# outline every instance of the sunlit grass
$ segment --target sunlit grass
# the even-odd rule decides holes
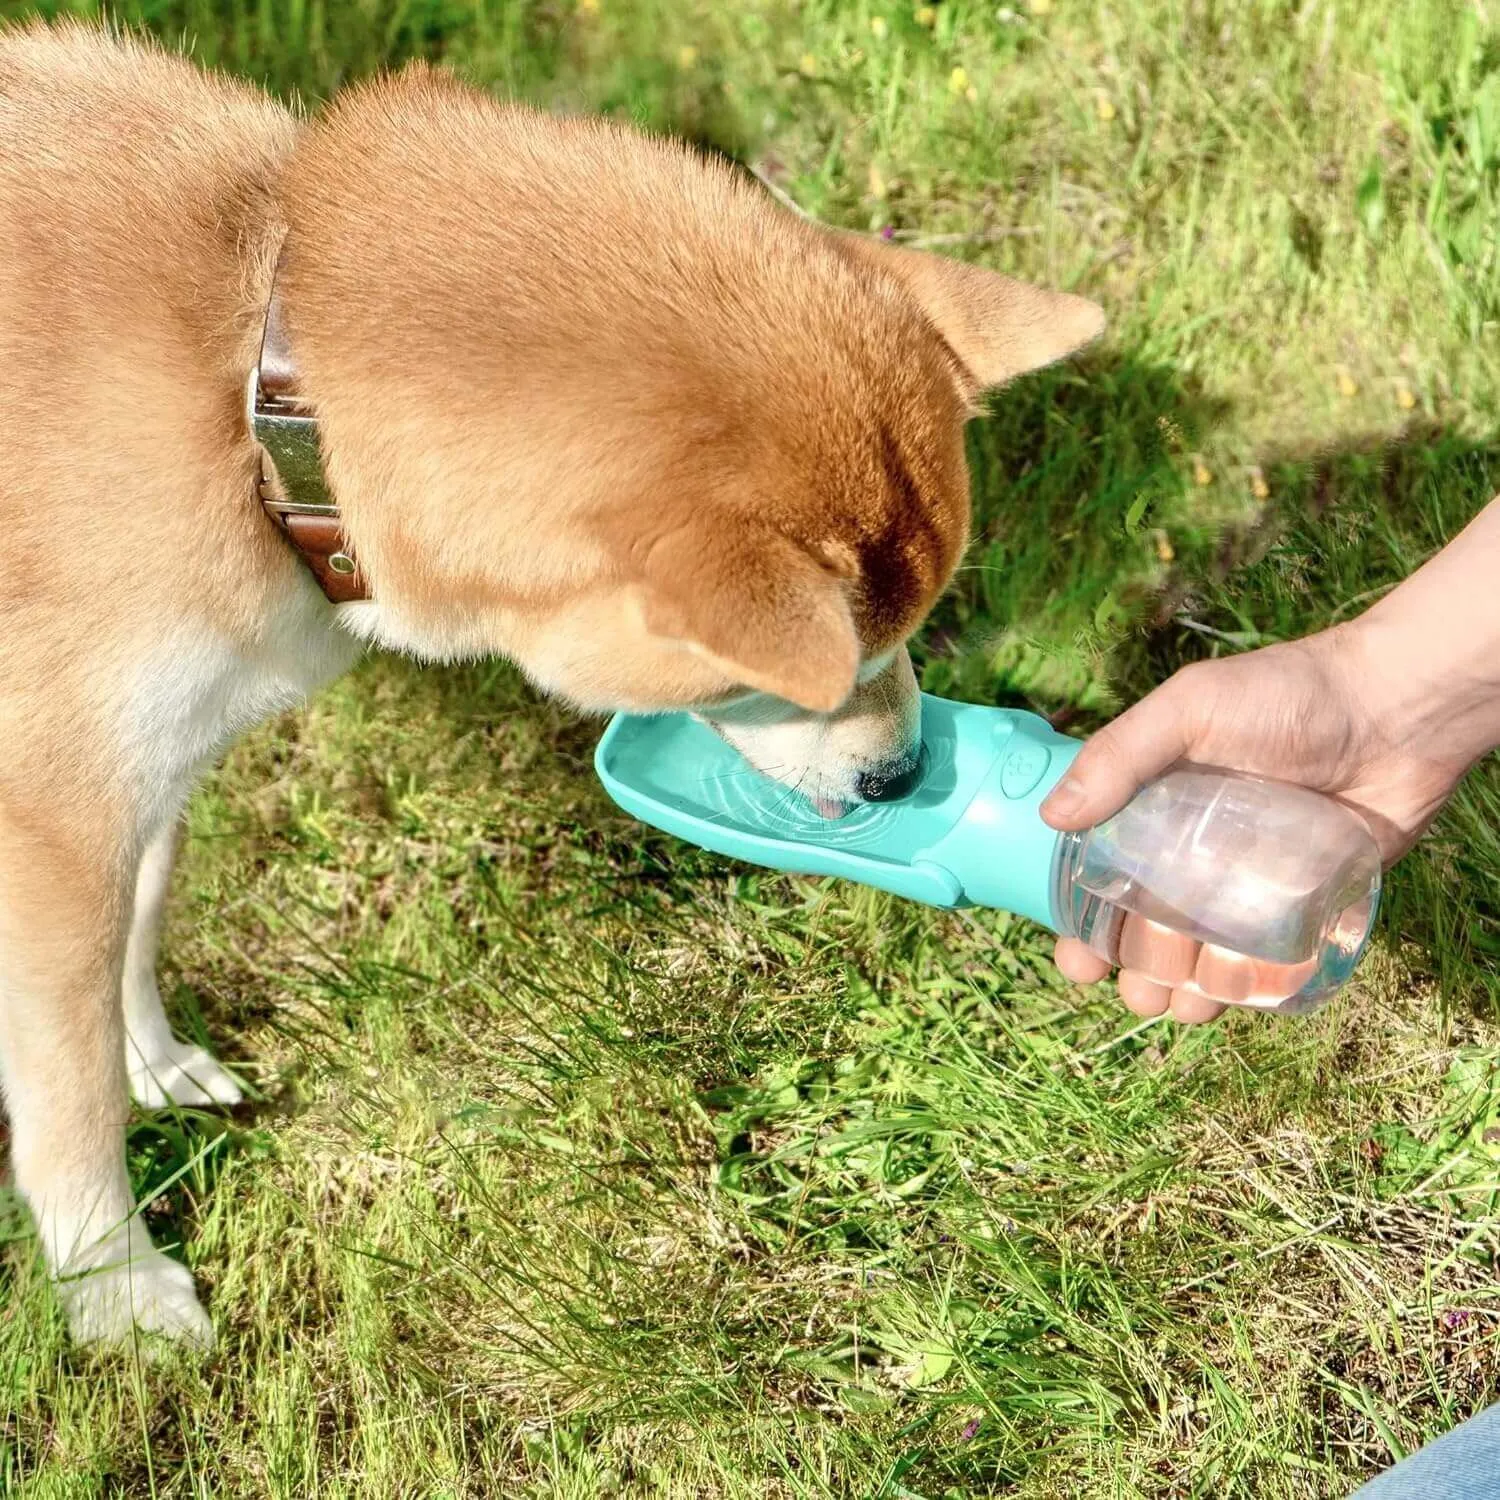
[[[850,886],[752,873],[639,828],[610,805],[588,770],[596,729],[536,700],[505,666],[431,671],[380,660],[241,745],[194,803],[165,962],[174,1015],[241,1070],[254,1099],[238,1116],[140,1117],[131,1134],[133,1170],[162,1241],[182,1240],[221,1335],[215,1362],[146,1368],[69,1351],[18,1207],[1,1203],[0,1475],[26,1495],[1038,1496],[1328,1497],[1494,1398],[1500,1038],[1493,1019],[1500,783],[1486,771],[1393,885],[1383,937],[1350,995],[1307,1022],[1240,1016],[1206,1032],[1134,1023],[1110,996],[1059,984],[1043,933],[997,914],[939,914]],[[1079,365],[1024,381],[971,434],[978,540],[921,644],[927,685],[976,699],[1032,703],[1080,732],[1184,659],[1302,633],[1358,608],[1449,537],[1496,487],[1494,325],[1500,54],[1469,8],[1456,5],[1077,3],[697,7],[657,0],[519,6],[145,3],[118,12],[309,101],[389,58],[438,54],[479,81],[563,108],[595,107],[678,129],[738,156],[811,212],[1096,295],[1112,314],[1110,338]]]

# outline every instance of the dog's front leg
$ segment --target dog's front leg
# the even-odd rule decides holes
[[[153,1247],[133,1205],[123,1149],[127,1104],[121,1000],[121,978],[133,872],[123,861],[102,870],[96,855],[63,836],[39,832],[36,821],[8,826],[0,808],[0,1079],[10,1120],[14,1180],[31,1209],[73,1333],[81,1342],[126,1340],[133,1327],[205,1345],[212,1342],[212,1326],[197,1299],[188,1270]]]
[[[123,978],[123,1003],[127,1071],[132,1095],[145,1108],[160,1108],[170,1105],[234,1105],[243,1097],[237,1083],[204,1048],[174,1038],[164,1012],[156,975],[158,943],[177,843],[177,821],[170,818],[146,847],[136,880],[133,912],[126,949]]]

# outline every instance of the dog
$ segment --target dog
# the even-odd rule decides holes
[[[0,32],[0,439],[8,469],[0,494],[0,1065],[15,1172],[76,1340],[119,1341],[143,1332],[208,1345],[213,1331],[186,1268],[152,1246],[132,1203],[122,1141],[129,1105],[234,1105],[241,1090],[212,1056],[173,1037],[153,973],[177,821],[192,787],[237,733],[310,695],[373,644],[435,662],[501,654],[540,688],[587,712],[693,710],[760,769],[829,814],[900,790],[916,766],[919,700],[905,644],[953,573],[969,538],[963,429],[986,391],[1087,345],[1104,327],[1094,303],[799,218],[725,162],[600,120],[548,117],[421,66],[348,89],[313,120],[147,42],[71,24]]]

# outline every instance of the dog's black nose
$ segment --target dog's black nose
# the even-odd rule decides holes
[[[915,758],[904,758],[861,773],[856,780],[856,791],[862,800],[868,802],[884,802],[897,800],[907,795],[916,785],[920,771],[920,761]]]

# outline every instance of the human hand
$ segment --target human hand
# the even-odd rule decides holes
[[[1042,807],[1043,818],[1058,830],[1083,830],[1118,812],[1142,786],[1180,760],[1298,783],[1336,797],[1363,815],[1388,865],[1407,851],[1445,802],[1477,753],[1443,732],[1446,724],[1414,689],[1405,655],[1389,650],[1389,639],[1357,622],[1309,638],[1187,667],[1091,738]],[[1132,914],[1122,925],[1118,946],[1120,996],[1130,1010],[1148,1018],[1168,1012],[1184,1023],[1212,1020],[1249,993],[1292,995],[1307,980],[1309,966],[1274,966],[1222,953]],[[1064,938],[1055,946],[1057,967],[1074,982],[1091,983],[1103,978],[1111,966],[1076,939]]]

